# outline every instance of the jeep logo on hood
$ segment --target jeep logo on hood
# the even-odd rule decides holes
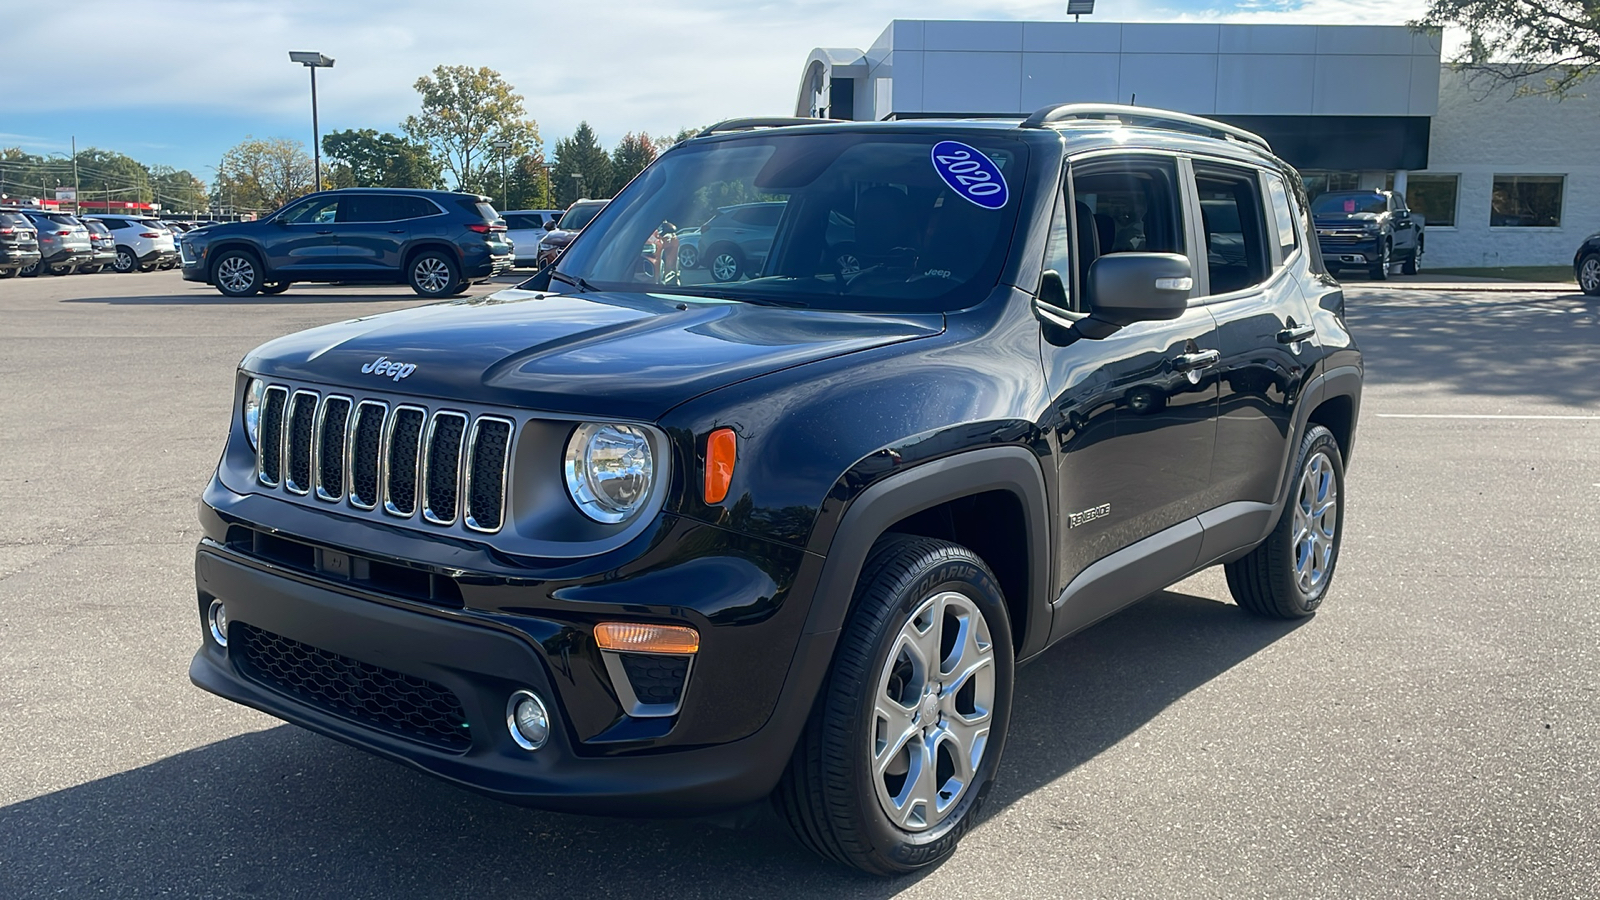
[[[415,364],[404,363],[389,361],[386,356],[381,356],[372,362],[361,367],[362,374],[372,374],[390,377],[397,382],[405,378],[414,372],[416,368]]]

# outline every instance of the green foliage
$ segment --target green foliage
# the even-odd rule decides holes
[[[256,139],[247,135],[245,140],[225,153],[218,167],[218,176],[212,190],[212,198],[216,205],[242,210],[269,211],[313,190],[315,178],[313,161],[300,142],[283,138]]]
[[[166,166],[157,166],[152,170],[151,191],[163,214],[176,213],[198,213],[206,211],[210,206],[205,183],[187,170],[175,170]]]
[[[406,117],[402,129],[414,141],[427,147],[451,176],[457,189],[483,192],[498,179],[500,153],[515,157],[539,150],[542,146],[536,122],[526,116],[523,98],[493,69],[440,65],[413,85],[421,96],[421,113]],[[504,142],[507,146],[503,152],[493,145]]]
[[[647,135],[630,132],[624,136],[611,154],[612,170],[612,180],[617,192],[630,181],[646,168],[658,156],[658,150],[654,140]]]
[[[573,136],[558,141],[555,150],[555,162],[552,173],[553,186],[558,206],[564,207],[579,199],[592,198],[610,198],[613,194],[613,170],[611,158],[599,145],[592,129],[586,121],[581,122]]]
[[[1410,24],[1417,30],[1437,30],[1452,26],[1468,30],[1469,39],[1452,63],[1471,76],[1485,78],[1493,85],[1512,84],[1518,94],[1546,94],[1561,97],[1571,93],[1587,80],[1600,74],[1600,0],[1429,0],[1425,17]]]
[[[440,180],[440,165],[430,154],[427,147],[391,133],[380,133],[373,129],[332,131],[322,138],[322,148],[329,173],[328,177],[334,187],[391,187],[436,188]]]

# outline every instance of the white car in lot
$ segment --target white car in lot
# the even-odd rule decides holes
[[[178,252],[174,236],[170,230],[157,219],[145,216],[103,214],[95,216],[109,228],[115,240],[117,257],[114,266],[117,272],[149,271],[159,266],[170,267],[178,261]]]
[[[538,245],[547,232],[546,224],[556,222],[562,215],[562,210],[514,210],[501,213],[507,225],[507,238],[514,244],[514,265],[518,267],[537,267]]]

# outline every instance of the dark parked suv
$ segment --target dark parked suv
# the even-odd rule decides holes
[[[12,277],[25,268],[36,267],[42,259],[36,229],[31,220],[19,211],[0,210],[0,278]]]
[[[215,225],[180,236],[184,279],[212,284],[225,295],[237,297],[281,293],[294,282],[405,283],[423,297],[447,297],[512,267],[512,248],[505,236],[506,226],[485,196],[430,190],[360,188],[328,191],[302,197],[259,221]]]
[[[582,812],[684,815],[772,798],[802,841],[829,858],[882,874],[938,863],[978,817],[1007,741],[1017,663],[1193,572],[1219,563],[1242,610],[1281,619],[1310,616],[1325,601],[1339,556],[1345,482],[1362,388],[1362,358],[1345,324],[1342,291],[1322,268],[1300,179],[1258,136],[1211,120],[1126,106],[1047,107],[1022,122],[816,123],[774,119],[724,122],[666,152],[612,201],[554,264],[514,290],[321,327],[264,344],[241,361],[230,439],[202,502],[195,613],[202,641],[189,673],[199,687],[469,788],[517,803]],[[712,199],[733,195],[784,204],[766,261],[730,283],[684,286],[639,258],[661,223],[704,221]],[[841,273],[828,225],[848,220],[859,269]]]

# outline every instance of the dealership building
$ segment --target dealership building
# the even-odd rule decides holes
[[[1045,105],[1069,102],[1131,103],[1209,116],[1257,132],[1303,174],[1310,193],[1359,188],[1394,188],[1426,221],[1426,267],[1568,265],[1583,238],[1600,230],[1600,98],[1519,95],[1515,87],[1467,77],[1441,61],[1441,36],[1398,26],[1363,26],[895,20],[867,50],[823,48],[812,51],[803,71],[795,114],[857,120],[1026,115]]]

